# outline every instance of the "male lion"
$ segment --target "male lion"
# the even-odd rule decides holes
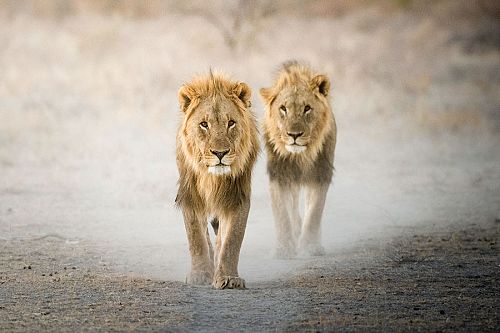
[[[245,289],[245,282],[238,274],[238,263],[240,250],[245,231],[250,205],[251,177],[252,169],[258,153],[258,135],[255,117],[250,108],[251,91],[247,84],[231,81],[221,75],[211,74],[207,76],[198,78],[180,88],[178,95],[183,118],[178,130],[176,154],[180,176],[176,204],[182,209],[191,257],[191,271],[188,277],[188,282],[194,284],[211,284],[218,289],[232,288]],[[211,217],[216,237],[215,257],[208,231],[207,222]]]
[[[270,190],[278,244],[276,255],[279,258],[289,258],[295,256],[298,247],[300,251],[310,255],[321,255],[324,251],[321,245],[320,235],[321,219],[328,188],[332,178],[334,154],[336,142],[336,124],[328,98],[330,83],[327,77],[316,73],[306,66],[294,62],[284,63],[283,69],[279,72],[274,87],[262,88],[260,92],[266,106],[264,126],[264,137],[268,160],[267,169],[270,180]],[[306,189],[306,205],[304,221],[301,221],[298,204],[300,188]]]

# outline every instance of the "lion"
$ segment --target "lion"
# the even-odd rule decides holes
[[[183,116],[177,135],[176,156],[179,173],[178,191],[175,203],[182,209],[191,258],[191,270],[187,278],[188,283],[200,285],[211,284],[217,289],[245,289],[245,280],[238,275],[239,254],[245,231],[250,205],[252,171],[259,149],[258,131],[255,117],[250,107],[251,88],[245,83],[232,81],[221,74],[213,74],[211,71],[209,75],[196,78],[191,82],[182,86],[178,93],[180,106]],[[216,235],[215,254],[212,246],[208,230],[208,220],[210,220]]]
[[[336,142],[336,123],[328,96],[331,83],[326,76],[315,72],[307,66],[296,62],[288,62],[283,65],[272,88],[261,88],[260,93],[266,107],[264,123],[264,137],[272,207],[277,235],[276,257],[281,258],[291,258],[299,253],[307,255],[323,255],[324,250],[321,244],[321,221],[327,193],[332,179],[334,167],[333,165]],[[303,221],[299,212],[299,194],[301,189],[305,189],[306,206]]]

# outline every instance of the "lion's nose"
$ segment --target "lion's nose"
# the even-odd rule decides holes
[[[299,132],[293,133],[288,132],[287,134],[293,138],[295,142],[296,139],[304,134],[303,132]]]
[[[229,150],[221,151],[217,151],[211,150],[211,153],[215,155],[220,159],[218,160],[222,160],[224,156],[228,153],[229,153]]]

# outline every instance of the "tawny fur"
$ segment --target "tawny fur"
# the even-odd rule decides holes
[[[250,108],[251,89],[244,83],[231,81],[220,74],[211,74],[196,78],[192,82],[181,87],[179,91],[179,100],[183,116],[177,135],[177,163],[180,175],[176,203],[182,209],[188,238],[192,263],[188,281],[194,284],[203,284],[212,283],[215,288],[245,288],[245,281],[239,277],[237,268],[240,250],[250,206],[251,175],[258,151],[258,135],[255,117]],[[214,252],[208,232],[208,218],[217,220],[216,248]],[[222,159],[215,155],[218,150],[228,152]],[[214,173],[209,171],[218,168],[223,172]]]
[[[310,254],[321,254],[322,250],[320,236],[321,217],[328,188],[332,178],[334,155],[336,140],[336,124],[328,97],[330,85],[328,78],[324,75],[316,73],[307,66],[294,62],[285,63],[271,88],[262,88],[260,92],[266,106],[264,125],[264,135],[267,158],[267,169],[269,177],[273,212],[277,233],[278,242],[277,257],[294,257],[297,247]],[[300,218],[298,203],[300,189],[306,190],[306,207],[304,219]]]

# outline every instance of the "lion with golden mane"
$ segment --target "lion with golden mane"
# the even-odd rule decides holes
[[[197,78],[181,87],[178,94],[183,117],[178,130],[176,154],[180,177],[176,203],[182,210],[191,258],[191,271],[186,279],[193,284],[211,284],[218,289],[245,289],[245,282],[238,274],[239,253],[244,235],[250,206],[251,174],[258,151],[258,134],[255,117],[250,108],[251,91],[247,84],[230,80],[221,75],[211,74]],[[216,234],[215,251],[212,246],[208,230],[209,218]]]
[[[278,244],[276,256],[280,258],[287,258],[295,256],[298,248],[302,253],[312,255],[321,255],[324,251],[321,245],[321,221],[327,193],[333,174],[333,164],[336,141],[336,124],[328,97],[330,85],[329,79],[324,75],[316,73],[306,66],[295,62],[284,63],[272,88],[261,88],[260,92],[266,106],[264,125],[264,135],[267,158],[267,169],[270,181],[270,191]],[[299,210],[299,191],[305,189],[306,207],[302,221]]]

